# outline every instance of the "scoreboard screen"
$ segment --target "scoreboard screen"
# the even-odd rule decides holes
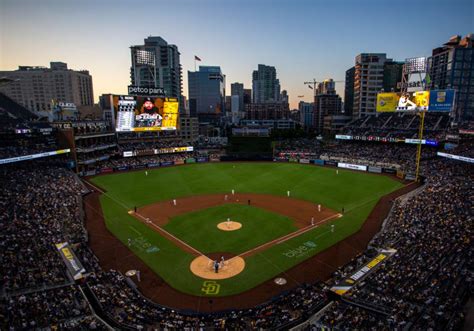
[[[153,97],[121,95],[119,96],[113,96],[113,103],[116,121],[116,132],[130,132],[153,131],[176,130],[177,128],[179,103],[177,98]]]

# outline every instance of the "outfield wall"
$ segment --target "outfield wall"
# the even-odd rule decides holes
[[[339,162],[336,160],[311,159],[303,158],[290,158],[274,157],[272,162],[286,162],[315,165],[320,166],[328,166],[364,172],[395,175],[400,179],[415,180],[415,175],[411,173],[406,173],[394,167],[387,167],[375,166],[367,164],[356,164],[343,162]],[[78,174],[82,176],[91,176],[121,171],[140,170],[151,168],[166,167],[177,165],[212,162],[229,161],[236,161],[231,158],[224,157],[220,159],[205,157],[198,157],[194,158],[179,159],[174,161],[168,161],[151,163],[144,165],[123,166],[115,167],[109,167],[98,169]]]

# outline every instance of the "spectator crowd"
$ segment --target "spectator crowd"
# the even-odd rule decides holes
[[[105,324],[90,308],[92,303],[99,305],[98,315],[126,328],[149,329],[274,329],[306,320],[316,311],[333,301],[308,328],[359,329],[382,329],[425,328],[451,330],[458,328],[464,317],[462,311],[467,298],[472,294],[473,276],[473,171],[471,164],[437,158],[429,151],[422,168],[428,182],[416,192],[395,202],[392,212],[382,230],[373,240],[368,250],[395,249],[396,253],[371,274],[360,282],[342,299],[332,300],[325,283],[304,284],[258,307],[210,314],[186,313],[161,306],[144,298],[121,273],[114,270],[103,270],[87,244],[87,234],[83,225],[82,196],[88,192],[76,175],[62,167],[36,161],[2,166],[0,170],[1,189],[0,198],[0,283],[0,328],[7,330],[54,328],[73,330],[88,329],[105,329]],[[336,144],[324,149],[313,140],[279,144],[279,152],[284,152],[296,144],[300,153],[324,153],[328,157],[341,157],[399,164],[403,165],[413,158],[414,147],[389,144],[377,146],[360,144]],[[68,241],[89,275],[81,282],[75,282],[68,273],[54,244]],[[111,167],[139,165],[200,156],[198,152],[184,153],[116,159],[105,161]],[[348,275],[368,260],[368,254],[363,254],[334,274],[334,282]]]

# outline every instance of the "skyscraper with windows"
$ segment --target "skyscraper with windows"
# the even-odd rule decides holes
[[[180,54],[176,45],[169,44],[163,38],[156,36],[150,36],[144,39],[144,45],[139,45],[131,46],[131,66],[130,73],[132,86],[163,88],[165,97],[175,97],[180,99],[180,109],[184,110],[184,105],[182,99],[182,70],[180,62]]]
[[[354,83],[353,114],[352,114],[354,118],[358,118],[368,114],[372,114],[376,112],[376,101],[377,93],[383,89],[384,85],[384,65],[386,61],[393,61],[387,58],[385,53],[363,53],[356,56],[355,60]]]
[[[225,76],[222,72],[220,66],[200,66],[197,72],[188,71],[188,90],[189,107],[191,116],[197,116],[201,122],[210,122],[217,123],[224,114],[225,110]]]
[[[19,66],[18,70],[8,71],[0,71],[0,76],[10,82],[0,85],[0,91],[15,101],[31,111],[36,112],[52,111],[53,107],[53,103],[74,103],[76,107],[85,106],[93,106],[94,100],[92,78],[87,70],[82,70],[78,71],[69,69],[66,63],[60,62],[50,62],[50,68],[34,66]]]
[[[259,64],[258,69],[253,71],[252,78],[252,103],[274,103],[280,101],[280,83],[278,79],[275,67]]]
[[[241,112],[244,108],[244,84],[236,82],[232,84],[231,85],[231,96],[238,96],[239,100],[239,108]]]
[[[456,120],[474,120],[474,53],[473,44],[474,34],[470,33],[463,38],[458,35],[453,36],[443,46],[433,49],[432,55],[428,60],[428,69],[430,80],[430,89],[454,89],[456,93],[455,109],[454,113]]]
[[[314,104],[314,127],[317,133],[321,133],[323,129],[324,121],[324,117],[327,116],[339,114],[342,112],[342,101],[340,97],[336,93],[335,87],[335,83],[333,79],[327,79],[318,84],[316,91],[315,99]]]
[[[352,67],[346,71],[345,76],[345,84],[344,105],[344,112],[346,116],[351,116],[352,114],[353,109],[354,93],[354,85],[355,67]]]

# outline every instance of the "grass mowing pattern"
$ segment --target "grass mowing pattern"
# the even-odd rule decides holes
[[[298,229],[289,218],[256,207],[236,204],[227,204],[185,214],[172,218],[168,224],[164,226],[166,230],[193,247],[205,254],[215,252],[226,252],[233,253],[237,255],[272,240],[283,236]],[[242,228],[235,231],[222,231],[217,228],[217,224],[226,220],[228,217],[242,224]]]
[[[246,259],[246,268],[242,273],[230,279],[219,281],[220,289],[218,296],[237,294],[251,288],[299,263],[357,231],[361,226],[380,197],[400,188],[402,184],[388,177],[339,169],[337,176],[336,169],[288,163],[209,163],[149,170],[146,177],[143,171],[114,174],[92,178],[92,182],[108,191],[100,197],[107,228],[125,244],[130,237],[134,242],[131,249],[170,285],[183,292],[196,295],[203,295],[201,288],[204,280],[193,275],[188,268],[193,256],[185,252],[127,214],[127,210],[158,201],[194,195],[222,193],[228,193],[234,188],[236,192],[259,193],[286,196],[287,189],[291,191],[292,197],[322,204],[339,212],[344,206],[345,212],[343,217],[333,221],[336,230],[332,234],[329,225],[321,226],[302,235],[270,248]],[[150,247],[157,247],[158,251],[150,250]],[[301,252],[295,255],[294,251]]]

